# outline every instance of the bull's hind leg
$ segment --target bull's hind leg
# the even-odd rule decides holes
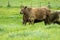
[[[32,17],[29,22],[30,24],[34,24],[34,19]]]
[[[47,22],[44,20],[45,25],[47,25]]]
[[[34,24],[34,19],[32,19],[31,22],[31,24]]]
[[[45,20],[44,18],[44,21],[45,25],[50,24],[51,24],[51,21],[48,15]]]
[[[51,22],[45,19],[44,21],[45,25],[51,24]]]
[[[28,20],[30,26],[31,23],[31,22],[32,21]]]

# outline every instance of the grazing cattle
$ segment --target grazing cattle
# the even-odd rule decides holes
[[[49,22],[49,19],[46,18],[49,17],[50,13],[50,10],[47,8],[42,7],[40,8],[32,8],[25,6],[23,8],[22,6],[20,13],[23,14],[23,23],[26,24],[28,22],[32,24],[34,24],[34,22],[35,20],[44,21],[46,25],[47,22]]]
[[[58,11],[53,12],[51,15],[50,13],[49,19],[50,23],[55,23],[60,24],[60,12]]]

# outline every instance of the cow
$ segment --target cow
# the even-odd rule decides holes
[[[20,14],[23,14],[23,24],[25,24],[26,26],[26,24],[29,20],[29,13],[31,8],[27,8],[27,6],[21,6]]]
[[[60,11],[55,11],[51,13],[49,17],[49,23],[52,24],[50,23],[55,23],[60,24]]]
[[[21,9],[20,13],[23,14],[23,24],[27,24],[25,23],[29,22],[29,24],[34,24],[34,22],[35,20],[44,21],[45,25],[46,24],[50,23],[49,22],[49,19],[46,19],[49,17],[50,13],[50,9],[42,7],[37,8],[33,8],[25,6],[24,5]],[[48,23],[47,23],[47,22],[48,22]]]

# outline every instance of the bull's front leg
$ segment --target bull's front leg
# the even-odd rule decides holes
[[[26,25],[27,21],[27,20],[24,16],[23,18],[23,24]]]
[[[26,25],[26,21],[24,20],[23,19],[23,24]]]
[[[44,21],[45,25],[51,24],[51,21],[49,19],[45,19]]]

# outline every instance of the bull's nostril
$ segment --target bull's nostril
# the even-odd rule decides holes
[[[19,13],[22,14],[22,12]]]
[[[21,15],[21,12],[20,13]]]

